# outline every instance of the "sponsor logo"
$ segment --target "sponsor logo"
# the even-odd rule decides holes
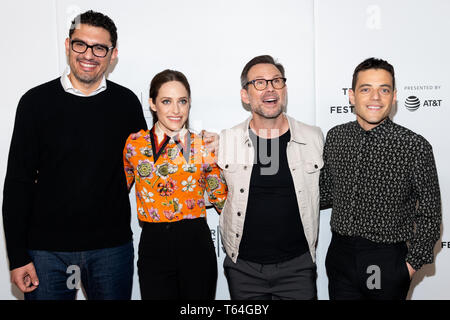
[[[403,87],[405,94],[406,92],[407,97],[404,101],[404,107],[411,112],[414,112],[420,109],[427,110],[438,110],[443,104],[443,100],[438,97],[441,86],[439,85],[408,85]]]
[[[420,106],[420,100],[415,96],[410,96],[406,99],[405,103],[405,107],[410,111],[416,111]]]

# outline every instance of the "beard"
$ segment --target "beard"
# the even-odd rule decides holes
[[[76,72],[72,72],[74,76],[79,82],[89,85],[94,83],[98,81],[101,77],[99,76],[80,75]]]
[[[71,71],[76,79],[80,82],[86,84],[91,84],[95,83],[101,79],[103,77],[104,73],[101,73],[101,72],[95,75],[83,74],[78,73],[77,71],[72,69]]]
[[[83,84],[90,85],[99,81],[105,74],[107,69],[103,70],[102,69],[102,64],[97,61],[93,60],[79,59],[78,57],[75,62],[75,65],[70,65],[71,72],[78,82],[83,83]],[[77,65],[81,62],[89,63],[97,65],[97,68],[101,67],[100,68],[96,73],[91,73],[83,72],[83,70],[79,70],[79,65]]]
[[[276,109],[272,110],[269,112],[265,110],[264,109],[262,106],[258,106],[252,110],[254,112],[260,116],[267,119],[274,119],[278,117],[279,117],[282,112],[286,111],[286,104],[282,104]]]

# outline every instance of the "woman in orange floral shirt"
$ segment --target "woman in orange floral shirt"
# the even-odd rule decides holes
[[[220,213],[226,199],[227,192],[224,180],[214,160],[214,155],[208,152],[201,137],[189,131],[187,125],[191,99],[189,83],[184,75],[177,71],[165,70],[154,77],[151,83],[149,100],[154,121],[154,125],[151,130],[142,131],[130,135],[124,149],[124,165],[129,189],[135,181],[138,217],[144,224],[139,245],[138,272],[142,299],[214,299],[217,279],[217,262],[209,227],[206,222],[206,212],[204,196],[206,192],[210,201]]]

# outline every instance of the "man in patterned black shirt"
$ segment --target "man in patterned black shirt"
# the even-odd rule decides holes
[[[391,121],[388,117],[396,98],[394,67],[382,59],[369,58],[357,66],[353,75],[352,89],[348,93],[356,114],[356,121],[336,126],[328,132],[324,149],[324,164],[320,179],[321,209],[332,207],[331,226],[333,234],[326,260],[330,299],[406,299],[412,275],[425,264],[433,262],[433,248],[440,236],[441,204],[437,173],[431,145],[421,136]]]

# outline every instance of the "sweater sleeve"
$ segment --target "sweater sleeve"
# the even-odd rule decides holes
[[[129,136],[125,144],[123,152],[123,162],[124,168],[128,189],[129,191],[134,183],[135,176],[134,175],[134,168],[130,160],[131,156],[135,155],[133,143],[137,134],[142,130],[145,131],[147,130],[147,124],[143,113],[143,109],[141,104],[139,100],[135,94],[130,91],[130,96],[128,108],[130,115]]]
[[[146,131],[148,129],[146,121],[144,115],[142,106],[138,98],[133,93],[132,106],[133,114],[131,126],[131,132],[138,132],[142,130]]]
[[[27,251],[27,234],[30,214],[33,209],[33,203],[35,196],[35,188],[38,178],[38,136],[36,131],[36,127],[33,115],[32,102],[25,94],[21,99],[17,109],[13,133],[10,148],[6,175],[3,194],[3,222],[7,249],[10,266],[10,270],[23,266],[31,262],[31,259]]]

